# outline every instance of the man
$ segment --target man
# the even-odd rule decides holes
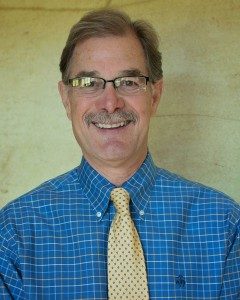
[[[212,189],[186,180],[155,166],[147,147],[149,122],[156,111],[162,91],[162,76],[161,61],[156,34],[150,25],[142,21],[131,22],[128,16],[120,12],[111,10],[99,10],[87,14],[72,28],[61,58],[60,67],[62,74],[62,80],[59,84],[59,91],[69,119],[71,120],[74,134],[82,150],[83,156],[80,166],[63,175],[44,183],[34,190],[7,205],[0,214],[0,299],[150,299],[240,299],[240,255],[239,228],[240,210],[238,205],[226,196]],[[147,284],[146,295],[141,292],[137,298],[130,293],[120,292],[117,297],[108,291],[115,288],[130,274],[123,274],[110,286],[111,266],[109,249],[111,227],[119,208],[110,199],[113,191],[118,187],[131,198],[130,209],[131,215],[140,239],[138,243],[140,260],[145,266]],[[120,265],[129,261],[120,257],[117,251],[115,259],[122,259]],[[117,241],[124,244],[125,235]],[[114,246],[119,252],[120,246],[116,242]],[[129,276],[129,287],[134,279]],[[137,285],[136,293],[142,288]],[[133,268],[140,268],[138,262]]]

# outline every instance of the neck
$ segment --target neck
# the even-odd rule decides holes
[[[117,186],[120,186],[130,178],[132,177],[142,164],[146,157],[147,153],[145,155],[137,160],[126,162],[126,161],[122,162],[118,161],[117,162],[113,162],[103,161],[103,163],[98,161],[94,161],[94,159],[88,159],[84,154],[84,157],[93,168],[100,174],[108,180],[108,181]]]

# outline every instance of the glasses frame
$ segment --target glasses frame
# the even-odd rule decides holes
[[[88,78],[101,79],[104,83],[102,89],[103,91],[105,88],[107,83],[109,82],[113,83],[113,86],[115,90],[118,90],[119,86],[116,84],[117,80],[124,78],[144,78],[145,80],[145,87],[146,87],[148,82],[150,82],[150,78],[148,76],[140,75],[132,76],[134,75],[129,76],[125,75],[127,76],[123,76],[117,77],[111,80],[107,80],[101,77],[89,76],[79,76],[72,78],[68,79],[67,84],[74,88],[75,87],[79,87],[76,85],[74,85],[74,80],[80,79],[83,78]]]

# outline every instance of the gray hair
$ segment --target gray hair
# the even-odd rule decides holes
[[[114,35],[117,36],[123,36],[130,32],[132,32],[139,40],[143,48],[145,56],[150,79],[151,82],[155,82],[163,77],[162,67],[162,56],[158,49],[159,43],[157,34],[153,27],[147,21],[141,20],[131,21],[130,17],[125,13],[117,10],[109,9],[101,9],[99,10],[94,10],[82,17],[71,29],[65,46],[62,53],[60,63],[59,64],[63,82],[67,84],[69,77],[69,67],[74,50],[77,44],[93,37],[102,37]]]

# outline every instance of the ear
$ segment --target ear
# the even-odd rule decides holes
[[[62,101],[63,104],[65,108],[67,116],[69,119],[70,121],[71,119],[71,106],[69,96],[68,86],[67,86],[62,82],[64,81],[59,81],[58,84],[58,88]]]
[[[154,115],[156,113],[157,109],[157,108],[159,104],[163,89],[163,79],[161,79],[156,82],[152,84],[152,111],[151,115]]]

